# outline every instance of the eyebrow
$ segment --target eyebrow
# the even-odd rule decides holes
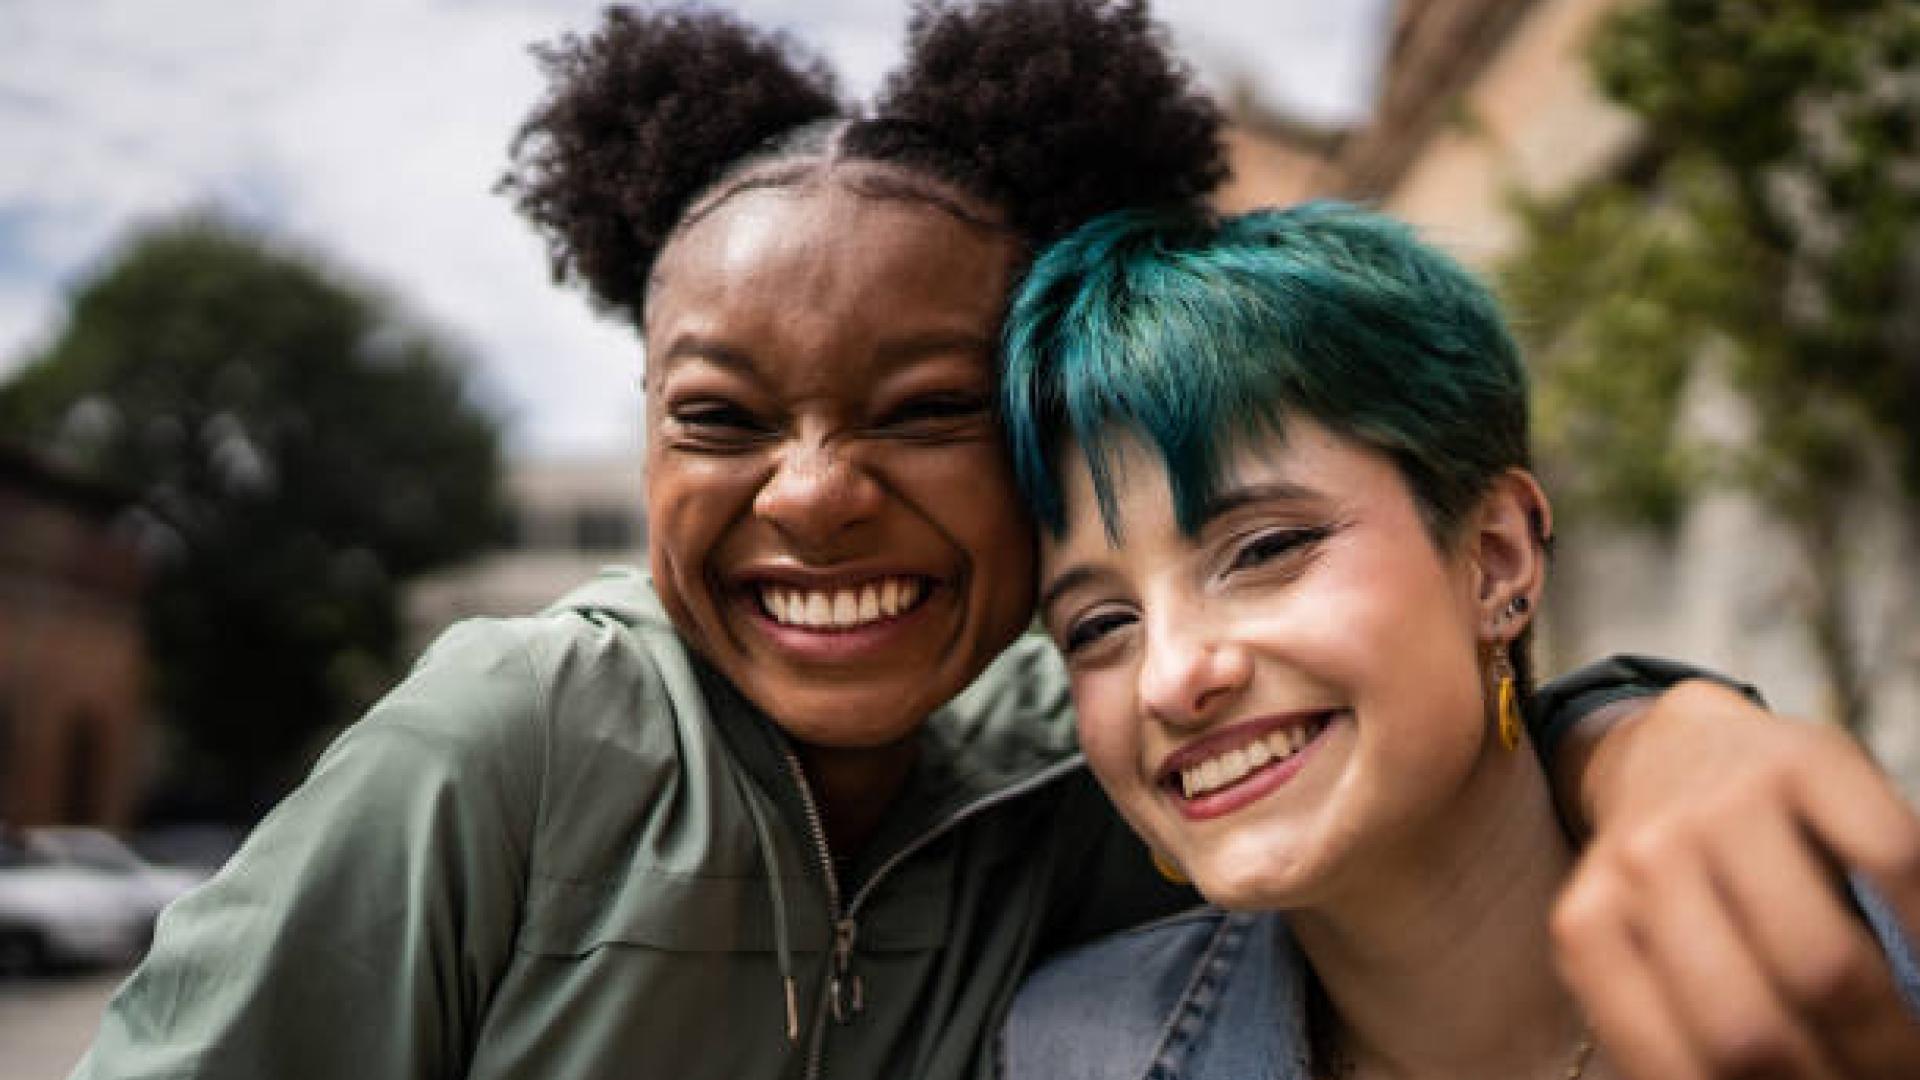
[[[1094,579],[1097,573],[1090,567],[1082,565],[1071,568],[1056,576],[1047,586],[1040,597],[1036,607],[1043,614],[1061,595]]]
[[[882,342],[877,351],[882,366],[889,369],[925,356],[961,352],[992,355],[996,342],[990,336],[967,330],[932,330],[908,335]]]
[[[882,371],[888,371],[923,357],[949,353],[992,354],[996,344],[990,336],[966,330],[933,330],[906,335],[881,343],[877,351]],[[688,333],[677,336],[670,344],[660,362],[663,371],[676,360],[685,359],[703,360],[745,376],[758,376],[761,370],[749,354],[722,341],[703,335]]]
[[[1322,494],[1309,486],[1283,481],[1274,481],[1244,485],[1215,493],[1203,503],[1198,519],[1200,529],[1221,517],[1251,505],[1275,502],[1313,502],[1321,500]]]
[[[1243,485],[1217,493],[1203,504],[1199,525],[1201,529],[1223,516],[1248,506],[1273,502],[1316,502],[1322,497],[1319,492],[1304,485],[1282,481]],[[1091,566],[1077,565],[1057,575],[1046,585],[1036,605],[1042,613],[1062,595],[1095,579],[1098,573]]]
[[[660,367],[663,371],[674,361],[680,359],[700,359],[744,375],[757,375],[759,370],[749,355],[719,340],[696,334],[680,334],[671,342],[660,362]]]

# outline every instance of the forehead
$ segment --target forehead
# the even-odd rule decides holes
[[[1018,246],[1007,232],[964,219],[933,203],[909,197],[864,194],[828,177],[798,186],[748,190],[733,196],[686,229],[662,255],[649,305],[646,337],[650,356],[666,359],[674,340],[688,336],[721,341],[758,359],[762,353],[866,352],[891,340],[942,334],[970,334],[994,340]]]

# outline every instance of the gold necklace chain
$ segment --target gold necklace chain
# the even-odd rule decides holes
[[[1583,1030],[1582,1036],[1576,1046],[1570,1063],[1564,1075],[1564,1080],[1579,1080],[1583,1075],[1595,1049],[1595,1045],[1590,1030]]]

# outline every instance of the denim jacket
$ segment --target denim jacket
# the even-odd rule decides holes
[[[1305,1024],[1305,959],[1277,913],[1231,913],[1204,907],[1104,940],[1057,958],[1028,979],[1013,1006],[1000,1043],[1002,1077],[1011,1080],[1312,1080]],[[1887,955],[1906,1001],[1920,1016],[1920,965],[1883,904],[1856,885],[1858,905]]]

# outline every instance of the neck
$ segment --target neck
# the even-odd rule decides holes
[[[836,856],[856,857],[866,846],[906,782],[919,753],[919,738],[911,737],[897,743],[878,748],[840,748],[795,744],[795,749],[820,812],[829,847]]]
[[[1585,1025],[1551,967],[1548,911],[1570,867],[1570,848],[1558,825],[1544,778],[1530,754],[1491,748],[1457,802],[1417,827],[1314,908],[1288,913],[1290,923],[1332,1006],[1334,1041],[1358,1074],[1400,1077],[1558,1076],[1568,1063]]]

